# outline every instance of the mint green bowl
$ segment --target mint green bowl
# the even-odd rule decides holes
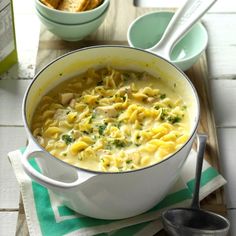
[[[166,12],[163,11],[159,12],[153,12],[149,13],[137,18],[130,26],[127,35],[129,46],[143,49],[147,49],[153,47],[161,38],[169,22],[174,14],[174,12]],[[206,30],[204,26],[198,21],[191,29],[175,46],[172,51],[170,57],[170,61],[184,71],[190,68],[199,58],[206,47],[208,42],[208,35]]]
[[[85,23],[79,24],[64,24],[55,22],[50,20],[44,16],[36,9],[36,13],[39,18],[39,19],[44,26],[51,32],[60,38],[67,41],[78,41],[95,32],[103,22],[107,14],[109,8],[109,4],[104,12],[94,20]]]

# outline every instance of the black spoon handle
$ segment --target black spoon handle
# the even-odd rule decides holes
[[[203,160],[204,158],[205,146],[206,148],[207,135],[205,134],[197,134],[197,161],[195,177],[195,184],[193,198],[192,202],[191,207],[197,209],[195,208],[199,209],[200,208],[199,199],[199,193],[201,176]]]

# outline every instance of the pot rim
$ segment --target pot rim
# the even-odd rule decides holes
[[[148,169],[165,162],[181,151],[190,141],[195,134],[199,123],[200,115],[200,104],[198,95],[196,89],[191,81],[185,73],[175,65],[171,62],[160,56],[151,52],[141,49],[123,45],[99,45],[97,46],[93,46],[85,47],[71,51],[60,56],[50,62],[46,65],[38,72],[36,74],[32,80],[25,93],[22,104],[22,113],[24,126],[27,132],[29,138],[33,141],[35,145],[45,153],[48,157],[67,165],[69,167],[75,168],[77,170],[95,174],[126,174],[133,173]],[[34,83],[43,72],[54,63],[59,60],[72,54],[77,53],[81,51],[88,50],[92,50],[98,48],[126,48],[130,50],[140,51],[146,53],[148,53],[156,57],[160,58],[173,67],[179,72],[180,72],[190,85],[197,103],[197,119],[191,134],[187,141],[183,145],[182,147],[161,161],[151,165],[138,169],[131,170],[118,172],[107,172],[91,170],[75,166],[68,163],[55,157],[51,154],[43,147],[40,145],[33,135],[29,127],[26,117],[26,103],[28,96],[30,90]]]

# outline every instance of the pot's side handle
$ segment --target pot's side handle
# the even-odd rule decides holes
[[[93,177],[97,175],[95,174],[83,171],[77,170],[77,179],[73,182],[68,183],[55,180],[46,176],[42,174],[36,170],[30,165],[29,160],[33,157],[31,156],[43,158],[44,154],[44,152],[31,141],[30,142],[27,147],[21,158],[21,162],[24,170],[27,175],[37,182],[46,187],[50,187],[65,188],[72,188],[77,187],[84,182]]]

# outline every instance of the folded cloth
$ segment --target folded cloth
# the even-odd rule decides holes
[[[21,148],[8,154],[11,163],[17,179],[19,183],[23,201],[28,228],[30,236],[53,236],[68,235],[66,236],[81,235],[85,236],[94,235],[101,235],[124,236],[153,235],[162,229],[160,217],[162,211],[168,208],[189,206],[191,202],[193,192],[196,160],[196,152],[192,149],[182,169],[180,177],[166,197],[154,207],[150,210],[140,215],[131,218],[119,220],[100,220],[81,215],[63,205],[60,201],[51,191],[44,187],[33,181],[25,174],[20,161],[21,156],[25,149]],[[201,180],[200,199],[202,199],[226,183],[225,179],[206,161],[204,160]],[[33,158],[30,162],[33,167],[39,171],[41,170]]]

